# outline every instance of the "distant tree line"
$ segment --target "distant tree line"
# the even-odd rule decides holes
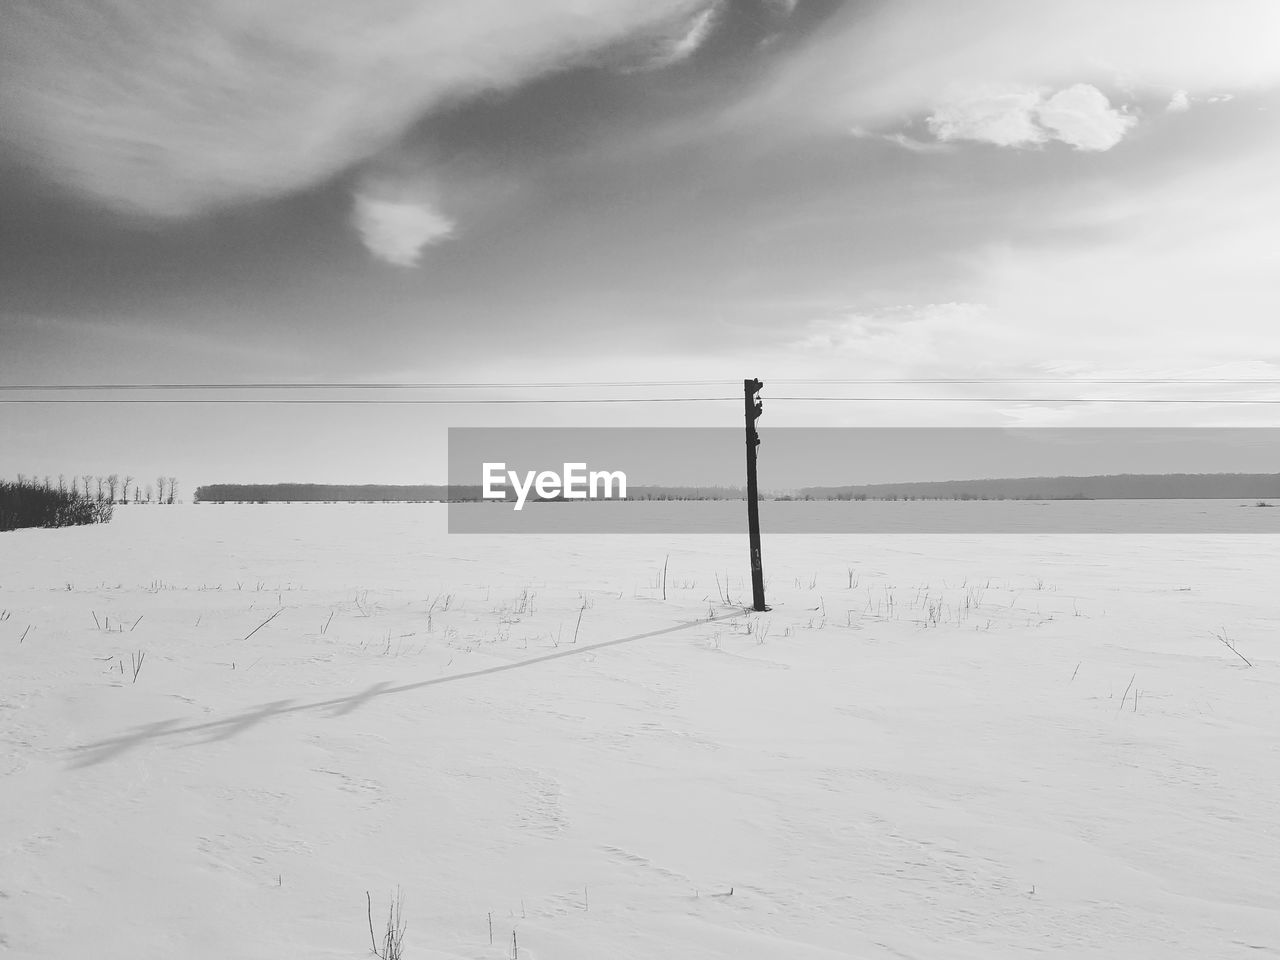
[[[829,500],[908,500],[929,499],[952,500],[1104,500],[1127,499],[1250,499],[1280,496],[1280,474],[1183,474],[1129,474],[1081,477],[1021,478],[877,484],[803,488],[792,499]]]
[[[112,518],[113,506],[111,502],[90,497],[66,486],[54,487],[52,483],[41,484],[20,476],[16,482],[0,481],[0,531],[37,527],[48,528],[107,522]]]
[[[437,502],[450,500],[450,487],[446,485],[411,485],[365,484],[350,485],[305,483],[276,483],[272,484],[214,484],[197,486],[192,497],[195,503],[340,502]],[[480,487],[455,487],[455,496],[460,499],[480,499]]]
[[[739,487],[719,486],[682,486],[642,485],[628,488],[628,500],[745,500],[745,490]]]
[[[626,501],[704,501],[745,500],[745,492],[742,488],[715,486],[705,487],[693,486],[628,485]],[[551,497],[540,497],[533,491],[528,496],[529,501],[548,502],[582,502],[579,498],[570,499],[561,494]]]
[[[480,485],[428,485],[275,483],[271,484],[214,484],[197,486],[192,497],[196,503],[345,502],[471,502],[483,500]],[[732,487],[662,486],[629,486],[627,500],[727,500],[744,499],[743,490]],[[530,500],[541,499],[532,494]]]

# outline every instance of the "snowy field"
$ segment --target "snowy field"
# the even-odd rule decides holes
[[[379,938],[396,888],[403,894],[405,960],[495,960],[517,954],[527,960],[826,960],[830,958],[1219,958],[1280,956],[1280,539],[1266,536],[767,536],[763,548],[772,612],[745,615],[746,536],[447,536],[443,506],[427,505],[124,507],[109,526],[0,534],[0,954],[68,960],[175,958],[353,960],[371,955],[366,890]]]

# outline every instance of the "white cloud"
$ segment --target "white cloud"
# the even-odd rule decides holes
[[[228,0],[176,3],[171,0],[102,0],[94,4],[9,0],[0,32],[0,148],[69,189],[123,211],[147,217],[184,217],[221,206],[307,188],[389,147],[424,113],[482,92],[514,88],[543,73],[590,62],[604,51],[648,35],[664,36],[708,8],[706,0],[439,0],[367,0],[279,0],[269,3]],[[677,53],[698,39],[681,33]]]
[[[1038,90],[1025,88],[1000,91],[988,90],[957,97],[939,105],[927,119],[928,128],[941,141],[964,140],[980,141],[1008,147],[1025,146],[1042,143],[1047,138],[1045,131],[1036,124],[1036,113],[1041,103],[1041,94]]]
[[[743,119],[766,117],[770,123],[817,124],[844,130],[852,123],[876,129],[900,125],[904,120],[956,105],[956,90],[970,98],[984,91],[1057,90],[1086,82],[1102,90],[1123,90],[1128,102],[1167,97],[1177,89],[1237,92],[1280,86],[1280,4],[1270,0],[1124,0],[1074,0],[1070,3],[1029,3],[1024,0],[975,0],[969,3],[940,3],[935,0],[897,0],[882,5],[852,5],[826,25],[820,38],[771,77],[741,110]],[[1027,133],[1026,117],[1015,99],[985,104],[987,125],[1005,141]],[[942,117],[959,128],[967,119]]]
[[[1106,151],[1117,145],[1136,123],[1136,118],[1112,107],[1106,95],[1090,84],[1076,84],[1046,97],[1041,90],[1022,87],[1001,90],[988,89],[952,97],[935,108],[926,121],[930,131],[942,142],[965,140],[983,142],[1006,147],[1029,147],[1055,139],[1085,151]]]
[[[441,198],[446,191],[445,181],[435,173],[428,160],[419,154],[392,150],[364,169],[353,191],[351,222],[369,253],[377,260],[400,267],[413,267],[419,262],[425,248],[442,243],[454,236],[457,225],[455,219],[444,211]],[[466,191],[448,190],[454,202],[466,206]]]
[[[1173,113],[1179,113],[1189,111],[1191,103],[1187,90],[1179,89],[1172,96],[1166,107],[1166,112]]]
[[[429,202],[422,200],[380,198],[366,193],[357,193],[354,202],[353,223],[366,247],[374,257],[393,265],[407,267],[416,265],[424,247],[443,241],[452,235],[455,224]]]
[[[1039,122],[1057,139],[1083,151],[1106,151],[1117,145],[1137,122],[1136,118],[1113,108],[1104,94],[1095,87],[1087,84],[1076,84],[1053,95],[1037,108],[1036,115]]]

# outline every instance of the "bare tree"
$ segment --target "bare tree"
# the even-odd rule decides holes
[[[135,484],[134,489],[134,500],[135,504],[141,503],[141,488]]]
[[[58,487],[59,492],[66,492],[65,475],[63,474],[59,474],[57,479]]]
[[[153,498],[153,487],[149,484],[148,484],[145,491],[146,497],[146,502],[150,503]]]
[[[21,473],[17,473],[17,482],[20,486],[24,484],[26,480],[26,476]]]
[[[87,499],[90,495],[90,491],[91,475],[82,475],[84,496]]]
[[[129,493],[130,485],[134,482],[134,477],[130,475],[126,475],[123,479],[122,502],[128,503],[129,497]]]
[[[171,476],[167,478],[168,484],[168,494],[167,503],[171,504],[175,503],[177,479]]]
[[[50,476],[46,475],[44,478],[44,487],[47,491],[52,489],[52,481]]]
[[[115,503],[119,486],[119,475],[114,473],[107,476],[106,483],[110,502]]]
[[[165,495],[165,479],[163,475],[156,477],[156,502],[161,504],[164,503]]]
[[[102,501],[104,496],[104,477],[98,476],[94,478],[96,485],[96,498],[98,501]]]

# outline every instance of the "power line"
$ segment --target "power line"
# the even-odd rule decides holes
[[[783,378],[772,378],[771,383],[841,385],[893,384],[907,385],[924,384],[1102,384],[1151,385],[1207,384],[1226,385],[1280,385],[1280,378],[1205,378],[1183,377],[1129,378],[1067,377],[1011,377],[929,378],[907,378],[816,379],[812,378],[789,379]]]
[[[840,402],[881,402],[885,403],[906,402],[932,402],[955,403],[965,402],[984,403],[1096,403],[1134,404],[1280,404],[1280,398],[1156,398],[1122,397],[928,397],[921,396],[901,397],[847,397],[813,396],[809,397],[777,396],[768,399],[775,401]]]
[[[421,398],[165,398],[0,398],[0,405],[114,404],[307,405],[498,405],[698,403],[739,402],[741,398],[733,397],[489,398],[457,399]],[[906,397],[776,396],[764,398],[771,402],[897,403],[992,403],[1083,404],[1087,403],[1181,405],[1280,405],[1280,398],[1146,398],[1124,397],[962,397],[914,396]]]
[[[10,392],[139,391],[205,390],[210,391],[239,390],[397,390],[548,389],[724,386],[739,383],[731,380],[653,380],[648,381],[466,382],[327,382],[164,383],[32,384],[0,384],[0,391]]]
[[[0,404],[17,405],[34,404],[241,404],[278,405],[512,405],[660,403],[740,402],[741,398],[731,397],[642,397],[616,398],[486,398],[464,399],[386,398],[171,398],[158,399],[138,398],[0,398]]]
[[[420,390],[533,389],[699,387],[736,385],[738,380],[700,380],[564,381],[460,382],[435,381],[305,382],[266,381],[234,383],[225,382],[193,383],[154,382],[138,383],[114,383],[0,384],[2,392],[151,391],[310,390]],[[1203,378],[1181,377],[1133,378],[1061,377],[883,377],[836,379],[810,378],[772,378],[768,383],[794,385],[905,385],[1080,384],[1173,385],[1191,384],[1280,386],[1280,378]]]

